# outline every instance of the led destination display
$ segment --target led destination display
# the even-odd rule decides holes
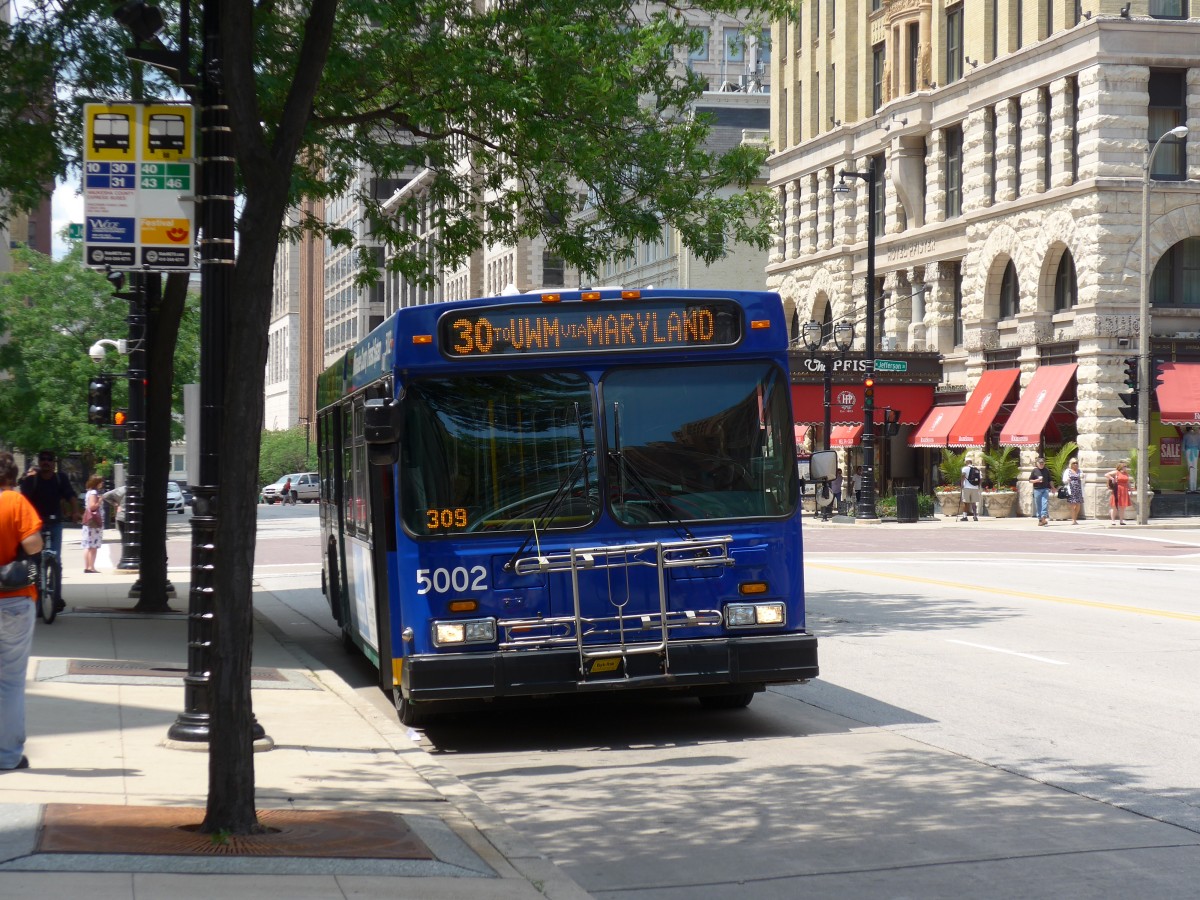
[[[572,354],[617,351],[731,347],[741,340],[742,318],[737,304],[721,300],[665,299],[646,302],[624,303],[574,303],[557,307],[546,303],[492,307],[448,313],[439,321],[440,348],[451,359],[504,355]]]

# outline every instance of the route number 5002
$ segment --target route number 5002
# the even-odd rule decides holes
[[[430,593],[442,594],[450,592],[487,591],[487,569],[483,566],[473,566],[469,570],[465,567],[428,569],[420,569],[415,573],[419,596]]]

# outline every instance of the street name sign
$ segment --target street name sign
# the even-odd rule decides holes
[[[888,360],[876,359],[874,362],[874,371],[879,372],[906,372],[908,367],[907,361],[903,360]]]
[[[87,265],[102,268],[169,271],[194,268],[195,148],[193,107],[181,104],[139,104],[125,102],[84,105],[84,257]]]

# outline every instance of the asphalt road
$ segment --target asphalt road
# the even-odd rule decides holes
[[[1193,685],[1200,655],[1200,610],[1194,604],[1200,533],[1091,528],[967,529],[818,527],[807,532],[810,626],[821,638],[822,677],[811,685],[774,688],[742,712],[704,712],[693,700],[532,702],[482,710],[431,725],[419,738],[423,747],[598,898],[976,897],[1193,897],[1200,864],[1200,769],[1194,762],[1200,723]],[[371,669],[342,651],[318,588],[315,508],[273,509],[260,517],[258,578],[314,626],[308,648],[384,709],[391,702],[371,685]]]

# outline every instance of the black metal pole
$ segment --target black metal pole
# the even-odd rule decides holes
[[[867,172],[862,174],[868,185],[868,232],[866,288],[866,340],[867,376],[873,378],[876,354],[875,345],[875,269],[876,215],[877,202],[876,191],[876,160],[872,157],[869,161]],[[860,521],[877,519],[875,499],[874,408],[873,397],[864,390],[864,425],[862,438],[863,469],[861,490],[856,518]]]
[[[215,607],[213,596],[216,566],[216,536],[219,507],[219,455],[228,300],[231,291],[234,262],[234,205],[235,175],[231,131],[221,83],[220,2],[206,0],[202,16],[203,36],[199,149],[201,304],[199,482],[193,489],[191,576],[188,610],[188,671],[184,679],[185,707],[167,733],[173,741],[208,742],[211,714],[210,688]]]
[[[832,360],[828,357],[822,357],[823,371],[824,409],[823,408],[824,419],[823,423],[824,429],[824,450],[831,450],[831,394],[832,380],[830,364]]]
[[[145,398],[147,321],[146,316],[146,274],[140,271],[130,271],[129,278],[127,326],[128,330],[127,357],[128,405],[125,432],[128,447],[124,503],[125,521],[121,558],[117,565],[119,570],[136,570],[140,568],[143,520],[146,432],[146,411]]]

